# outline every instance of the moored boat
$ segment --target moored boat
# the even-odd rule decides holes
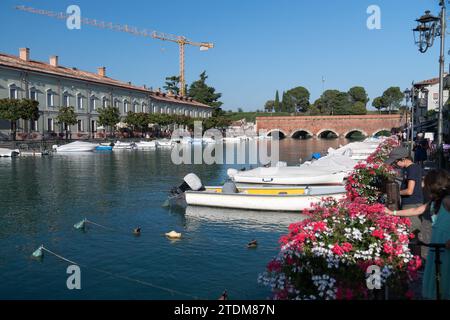
[[[19,155],[20,153],[19,149],[14,149],[0,148],[0,157],[14,157]]]
[[[74,142],[59,146],[55,145],[53,146],[53,150],[59,152],[59,153],[64,152],[91,152],[95,150],[95,148],[99,145],[92,143],[80,141],[76,141]]]
[[[112,151],[113,147],[109,145],[103,145],[101,144],[95,147],[96,152],[97,151]]]
[[[208,191],[185,191],[185,197],[187,205],[225,208],[244,209],[266,211],[294,211],[299,212],[311,208],[311,203],[320,202],[324,197],[338,200],[344,197],[346,193],[341,193],[322,195],[310,195],[306,194],[300,195],[276,194],[277,195],[263,194],[231,193],[220,193]]]
[[[139,141],[141,142],[136,142],[135,144],[137,148],[138,149],[142,150],[143,149],[155,149],[156,147],[156,142],[154,141]]]
[[[133,142],[125,142],[117,141],[114,143],[113,150],[126,150],[135,149],[136,147],[135,143]]]
[[[156,140],[156,145],[159,147],[167,148],[171,148],[174,144],[174,142],[170,140],[164,139],[160,139],[162,140]]]

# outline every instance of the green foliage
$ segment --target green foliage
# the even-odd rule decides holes
[[[23,99],[19,101],[19,108],[20,118],[26,120],[30,120],[35,121],[39,119],[39,102],[34,100],[27,99]]]
[[[317,104],[312,104],[308,109],[308,115],[320,115],[320,111],[316,105]]]
[[[318,99],[313,103],[322,115],[330,115],[339,114],[345,105],[349,103],[347,97],[344,97],[340,91],[336,90],[326,90],[319,99]]]
[[[361,101],[357,101],[352,105],[350,110],[350,114],[357,115],[362,115],[367,114],[367,112],[366,105]]]
[[[74,125],[77,123],[77,118],[75,112],[74,107],[70,106],[65,106],[67,107],[60,107],[56,118],[56,122],[59,124]]]
[[[281,111],[280,109],[280,105],[279,94],[278,89],[276,92],[274,104],[274,110],[275,112],[279,112]]]
[[[103,126],[107,126],[110,128],[110,132],[112,133],[115,125],[120,122],[120,112],[118,108],[109,106],[107,107],[98,109],[99,117],[98,123]]]
[[[134,129],[146,132],[148,130],[148,126],[152,121],[150,114],[142,112],[137,113],[130,111],[129,111],[124,121]]]
[[[243,111],[243,109],[242,108],[238,108],[237,112],[242,113]]]
[[[265,104],[264,106],[264,110],[267,112],[273,112],[274,110],[275,101],[273,100],[268,100]]]
[[[189,88],[188,92],[188,96],[199,102],[210,106],[215,108],[219,108],[223,103],[217,100],[221,97],[221,93],[216,93],[215,88],[211,87],[206,84],[206,80],[208,77],[205,71],[200,74],[200,79],[192,83]]]
[[[393,110],[397,109],[399,108],[401,103],[404,98],[404,94],[402,92],[399,87],[390,87],[383,92],[382,99],[383,105],[388,109],[389,113]]]
[[[172,76],[170,77],[166,77],[165,79],[166,81],[164,86],[162,87],[167,91],[171,91],[175,94],[178,95],[180,91],[179,85],[180,81],[180,77],[178,76]]]
[[[364,88],[360,86],[354,86],[356,87],[352,87],[348,92],[350,99],[352,103],[360,102],[364,104],[364,108],[369,100],[368,96]]]
[[[306,112],[308,109],[310,104],[309,101],[310,95],[309,91],[305,88],[301,86],[290,89],[283,96],[283,107],[284,111],[289,112]]]
[[[1,99],[0,102],[0,118],[12,122],[14,122],[20,119],[21,117],[20,105],[19,100],[15,99],[11,99],[7,98],[8,99]]]
[[[14,140],[15,139],[16,127],[16,122],[20,119],[27,120],[31,120],[35,121],[39,119],[39,103],[36,101],[28,99],[23,99],[19,100],[6,98],[8,99],[0,99],[0,119],[2,119],[10,121],[11,127],[11,132]]]
[[[381,109],[385,108],[384,103],[382,97],[376,97],[372,102],[372,106],[381,112]]]

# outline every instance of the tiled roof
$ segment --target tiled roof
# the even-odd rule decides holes
[[[426,80],[424,80],[413,84],[416,86],[432,85],[437,84],[439,83],[439,79],[438,77]],[[447,76],[447,73],[444,73],[444,77]]]
[[[25,61],[16,56],[0,53],[0,66],[4,66],[24,70],[48,74],[69,78],[86,81],[133,90],[140,91],[149,94],[153,99],[174,103],[178,103],[209,108],[209,106],[185,97],[183,99],[174,96],[152,91],[147,88],[137,86],[94,73],[77,69],[78,68],[69,68],[62,66],[53,66],[47,63],[38,61],[31,60]]]

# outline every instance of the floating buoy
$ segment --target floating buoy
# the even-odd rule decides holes
[[[43,246],[42,244],[39,248],[32,253],[32,257],[38,259],[43,258]]]
[[[134,235],[140,235],[141,231],[141,229],[142,228],[138,227],[134,229],[133,232]]]
[[[172,231],[164,234],[169,238],[173,239],[177,239],[181,238],[181,233],[179,233],[175,231]]]
[[[219,300],[228,300],[228,295],[227,290],[224,290],[223,294],[217,299]]]
[[[257,242],[256,240],[252,240],[252,241],[248,243],[247,247],[250,248],[256,248],[257,246]]]
[[[83,220],[75,224],[74,227],[76,229],[84,229],[85,227],[85,223],[86,225],[87,220],[85,217]]]

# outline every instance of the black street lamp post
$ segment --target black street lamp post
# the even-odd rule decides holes
[[[419,48],[420,53],[426,52],[433,44],[436,37],[440,37],[439,78],[438,125],[437,132],[437,144],[440,149],[442,147],[443,139],[443,120],[442,116],[443,102],[444,69],[444,50],[445,44],[446,22],[446,0],[440,0],[439,4],[441,8],[439,17],[431,15],[430,11],[426,11],[424,15],[417,19],[417,27],[413,29],[416,44]]]

